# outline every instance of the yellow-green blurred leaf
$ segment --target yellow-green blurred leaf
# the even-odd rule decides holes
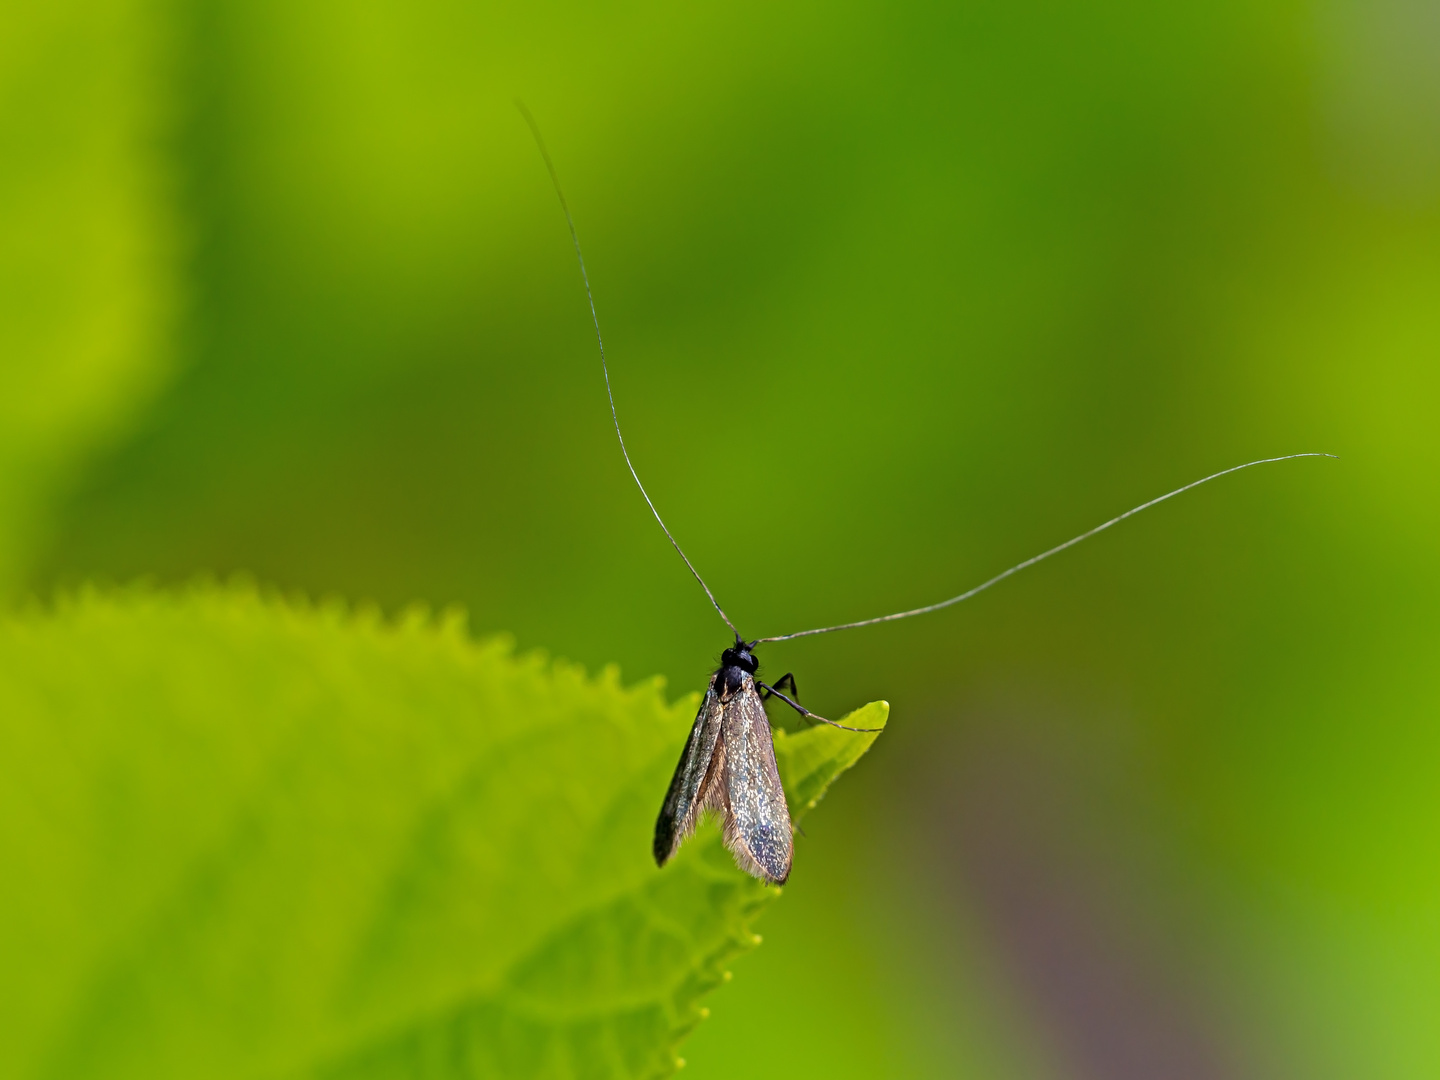
[[[54,493],[86,455],[145,400],[168,368],[164,338],[176,302],[173,264],[177,246],[173,199],[162,145],[167,125],[163,60],[167,35],[157,10],[142,0],[109,0],[82,4],[11,4],[0,9],[0,354],[0,593],[13,586],[20,564],[32,551]]]

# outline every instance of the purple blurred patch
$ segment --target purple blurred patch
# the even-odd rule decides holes
[[[1047,1049],[1064,1074],[1087,1080],[1224,1080],[1245,1076],[1235,1039],[1222,1029],[1186,961],[1188,943],[1177,940],[1184,917],[1172,891],[1145,874],[1142,850],[1163,839],[1147,828],[1142,785],[1127,783],[1124,773],[1134,754],[1113,755],[1115,725],[1106,732],[997,709],[959,735],[938,738],[917,763],[918,818],[928,823],[931,866],[945,895],[972,920],[978,915],[994,954],[1007,971],[1017,995],[1049,1037]]]

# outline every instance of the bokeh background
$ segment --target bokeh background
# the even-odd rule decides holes
[[[1341,455],[1250,470],[1165,505],[952,611],[911,622],[768,648],[768,672],[795,671],[805,701],[830,716],[882,696],[894,707],[889,732],[811,821],[791,885],[684,1051],[692,1077],[1424,1077],[1440,1075],[1440,486],[1440,8],[1423,0],[1211,3],[479,4],[447,0],[279,3],[272,0],[82,0],[0,13],[0,580],[13,602],[86,580],[175,582],[242,571],[291,591],[468,607],[473,628],[636,678],[663,672],[676,696],[701,686],[727,636],[635,493],[613,441],[592,334],[563,219],[513,97],[525,99],[547,134],[585,245],[632,456],[676,534],[744,632],[757,637],[943,598],[1163,490],[1246,459],[1312,449]]]

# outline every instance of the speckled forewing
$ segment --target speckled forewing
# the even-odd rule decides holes
[[[656,823],[653,850],[657,865],[663,866],[674,854],[680,844],[694,829],[698,815],[710,793],[707,789],[714,781],[711,768],[717,741],[721,734],[724,709],[715,691],[716,677],[712,676],[685,747],[675,771]]]
[[[740,689],[723,706],[723,753],[718,763],[723,772],[725,805],[724,840],[745,871],[777,885],[787,880],[792,860],[792,831],[786,801],[776,765],[771,729],[760,697],[748,675]]]

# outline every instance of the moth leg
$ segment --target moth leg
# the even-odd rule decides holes
[[[798,689],[793,674],[788,672],[773,684],[776,690],[782,689],[788,681],[790,690],[797,702],[799,698]]]
[[[768,692],[767,696],[772,695],[779,698],[808,720],[819,721],[840,729],[855,732],[872,732],[882,730],[878,728],[860,728],[847,726],[820,716],[808,710],[772,686],[768,686],[757,681],[756,686]],[[794,688],[792,679],[792,692]]]
[[[757,681],[756,685],[760,690],[762,700],[767,700],[774,694],[778,693],[779,689],[789,682],[791,692],[798,702],[798,690],[792,673],[787,673],[775,682],[774,689]],[[802,714],[802,720],[813,726],[814,720],[808,715]]]

